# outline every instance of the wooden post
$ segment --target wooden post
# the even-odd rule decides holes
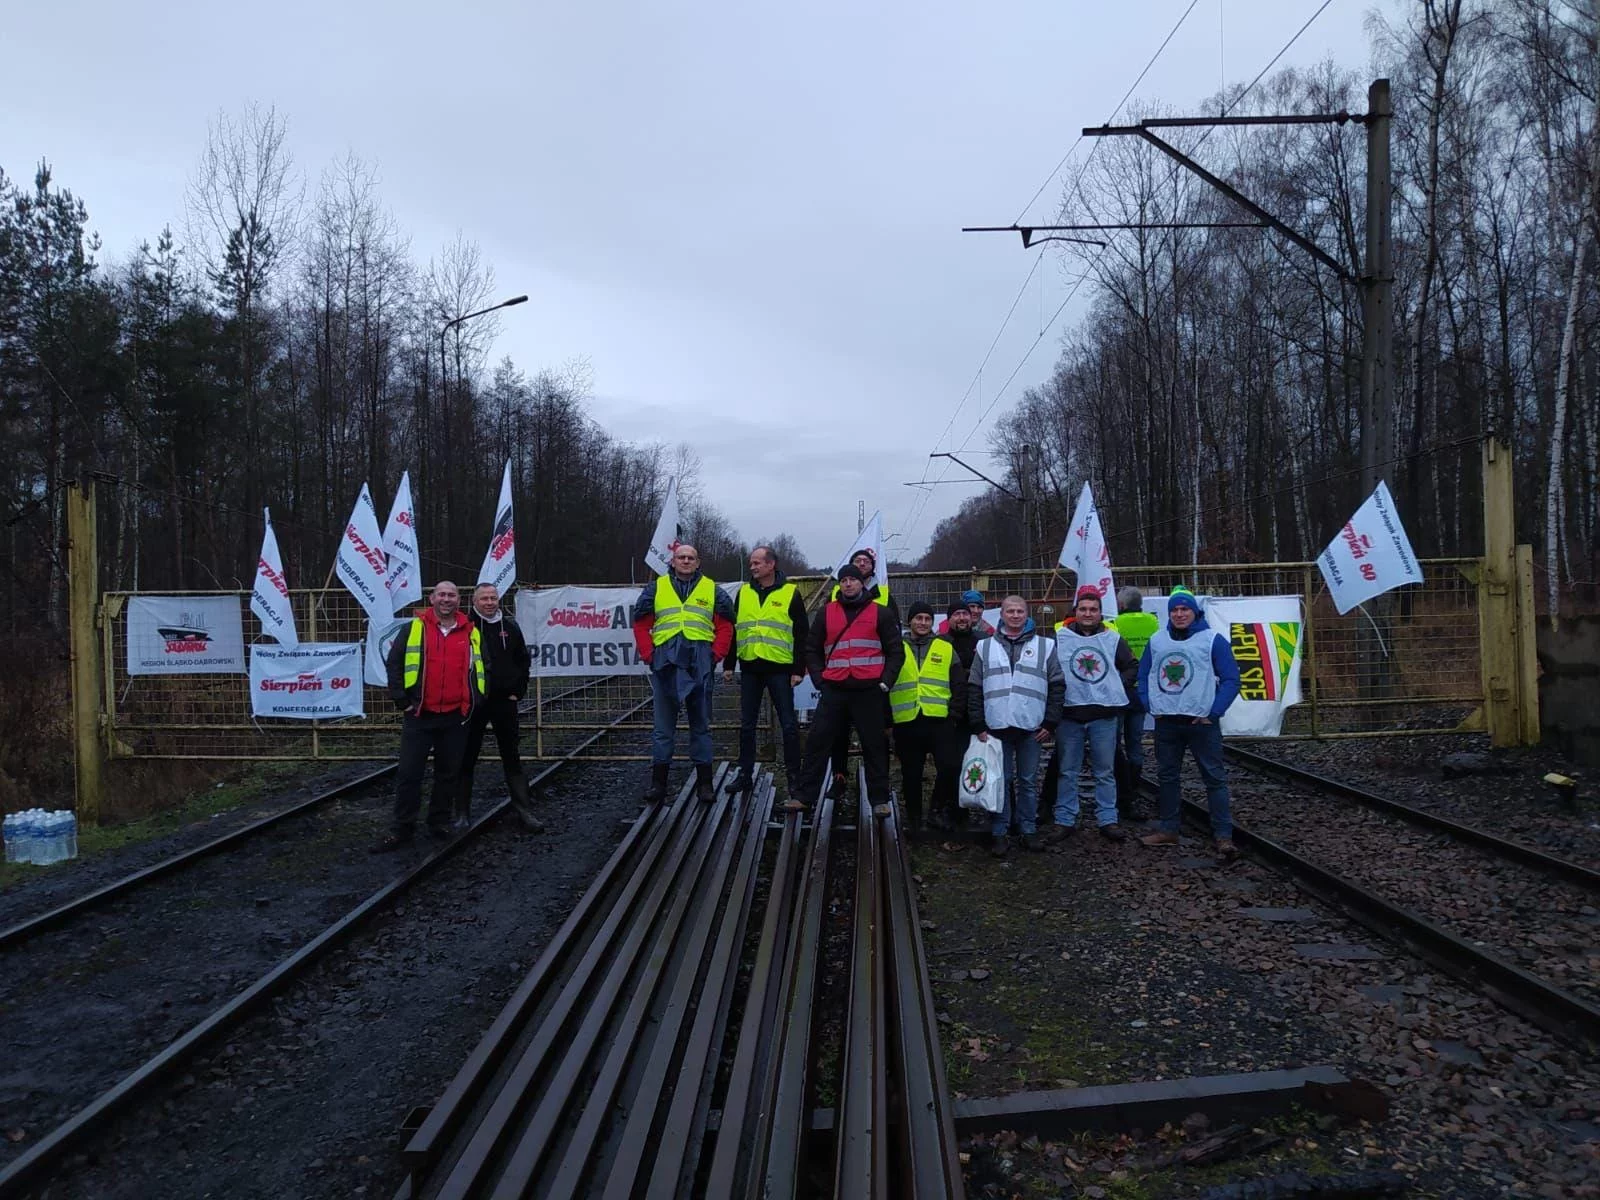
[[[100,725],[101,654],[96,622],[98,571],[95,498],[92,481],[68,486],[66,495],[71,681],[75,750],[75,806],[80,826],[95,826],[99,821],[103,786],[104,750]]]
[[[1521,737],[1519,651],[1513,497],[1512,459],[1509,445],[1490,437],[1482,447],[1484,545],[1484,559],[1479,581],[1480,648],[1485,721],[1493,747],[1518,745]]]

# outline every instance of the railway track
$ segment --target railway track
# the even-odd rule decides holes
[[[1582,1047],[1600,1046],[1600,917],[1596,913],[1596,878],[1586,867],[1359,789],[1230,749],[1230,755],[1253,771],[1231,775],[1235,806],[1252,814],[1248,826],[1235,822],[1235,841],[1245,851],[1383,938],[1406,949],[1548,1031]],[[1185,800],[1185,817],[1202,826],[1209,820],[1203,804]]]
[[[812,819],[773,812],[773,780],[763,772],[753,793],[701,805],[686,784],[671,804],[642,815],[403,1151],[410,1174],[395,1200],[586,1196],[628,1198],[861,1195],[874,1197],[959,1198],[963,1187],[905,845],[894,812],[881,819],[860,804],[847,822],[834,802],[820,796]],[[818,1035],[827,911],[844,871],[853,874],[849,996],[839,1055],[828,1056]],[[822,1085],[840,1098],[836,1115],[812,1119]],[[854,832],[854,856],[840,854]]]
[[[94,1095],[69,1086],[49,1106],[65,1118],[0,1171],[0,1198],[26,1195],[71,1153],[89,1143],[119,1113],[158,1092],[175,1070],[233,1030],[491,827],[510,804],[506,799],[485,808],[471,825],[393,878],[393,866],[373,861],[367,874],[378,886],[349,892],[346,878],[338,890],[312,898],[337,919],[301,917],[292,932],[242,920],[225,941],[186,939],[183,930],[187,911],[230,899],[239,913],[259,913],[265,923],[273,919],[270,897],[250,898],[251,878],[230,851],[252,846],[258,862],[281,888],[306,890],[295,861],[264,851],[262,833],[340,797],[326,794],[214,843],[136,874],[33,920],[48,923],[18,934],[7,954],[8,976],[17,992],[8,1008],[8,1028],[19,1028],[17,998],[51,1006],[62,1031],[28,1046],[13,1040],[9,1064],[24,1070],[28,1053],[38,1056],[43,1077],[62,1067],[63,1053],[75,1055],[77,1081],[96,1077],[110,1084]],[[106,982],[132,995],[131,973],[143,972],[146,1000],[166,985],[168,997],[128,1019],[117,1019],[123,997],[96,986],[95,971],[106,973]],[[539,784],[641,710],[643,703],[632,707],[529,781]],[[207,983],[189,996],[161,976],[186,964]],[[23,944],[45,928],[63,928],[84,944],[71,947]],[[374,772],[334,792],[373,788],[392,768]],[[349,857],[352,845],[347,835],[324,846],[328,858]],[[47,1111],[30,1114],[30,1124],[55,1119]],[[128,941],[134,929],[151,937]],[[79,922],[92,926],[81,933],[70,927]],[[292,843],[304,849],[317,838]],[[49,990],[27,984],[50,982]]]

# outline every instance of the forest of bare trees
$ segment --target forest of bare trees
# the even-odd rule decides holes
[[[383,515],[403,470],[411,470],[427,576],[474,572],[486,545],[502,465],[511,459],[517,508],[519,575],[538,582],[629,580],[650,537],[670,475],[679,474],[685,520],[713,570],[736,578],[745,550],[730,524],[700,492],[698,462],[687,448],[630,444],[605,432],[590,415],[591,370],[583,361],[534,371],[488,357],[497,328],[494,314],[441,331],[452,319],[501,300],[504,290],[474,244],[461,237],[422,263],[383,201],[375,168],[352,155],[308,181],[291,156],[286,120],[269,108],[216,119],[188,186],[186,210],[124,261],[110,260],[89,230],[89,208],[42,163],[27,180],[0,173],[0,579],[0,617],[10,631],[45,620],[64,649],[63,486],[86,476],[97,481],[103,587],[153,590],[249,587],[266,504],[270,508],[293,586],[320,586],[332,562],[337,535],[364,480]]]
[[[1600,562],[1600,256],[1596,251],[1600,83],[1595,0],[1421,0],[1369,25],[1377,70],[1392,80],[1394,104],[1394,461],[1383,469],[1420,554],[1472,553],[1480,548],[1479,437],[1503,436],[1516,453],[1518,534],[1565,586],[1592,587]],[[1008,465],[1006,482],[1027,496],[1034,554],[1052,557],[1082,482],[1093,483],[1117,562],[1140,563],[1300,559],[1316,555],[1359,502],[1361,308],[1358,292],[1277,234],[1242,228],[1186,228],[1108,234],[1105,251],[1078,248],[1062,264],[1069,275],[1088,271],[1089,314],[1065,334],[1053,373],[996,422],[989,440]],[[1182,149],[1345,263],[1360,265],[1366,161],[1362,126],[1352,125],[1163,129]],[[1062,222],[1197,223],[1249,220],[1240,208],[1137,138],[1103,138],[1065,191]],[[934,568],[1020,562],[1030,547],[1019,504],[991,489],[938,527],[923,565]],[[1362,112],[1369,75],[1328,65],[1270,76],[1241,99],[1242,88],[1196,105],[1197,113]]]

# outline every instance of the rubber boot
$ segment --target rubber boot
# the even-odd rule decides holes
[[[741,768],[736,778],[726,789],[730,796],[752,791],[754,786],[754,771]]]
[[[713,764],[696,764],[695,768],[697,779],[695,789],[697,799],[703,803],[712,803],[716,797],[712,784]]]
[[[653,764],[651,770],[651,782],[649,787],[643,795],[643,801],[647,804],[659,804],[665,801],[667,795],[668,779],[671,764]]]
[[[543,833],[546,826],[534,815],[526,776],[521,771],[507,774],[507,784],[512,807],[524,829],[531,833]]]

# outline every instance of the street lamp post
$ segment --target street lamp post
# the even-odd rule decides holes
[[[441,397],[445,450],[445,495],[447,522],[454,518],[453,491],[454,469],[451,432],[452,424],[448,408],[448,372],[446,352],[446,333],[452,328],[474,318],[505,308],[524,303],[530,298],[524,294],[503,301],[494,305],[456,317],[444,324],[439,331],[441,379]]]

